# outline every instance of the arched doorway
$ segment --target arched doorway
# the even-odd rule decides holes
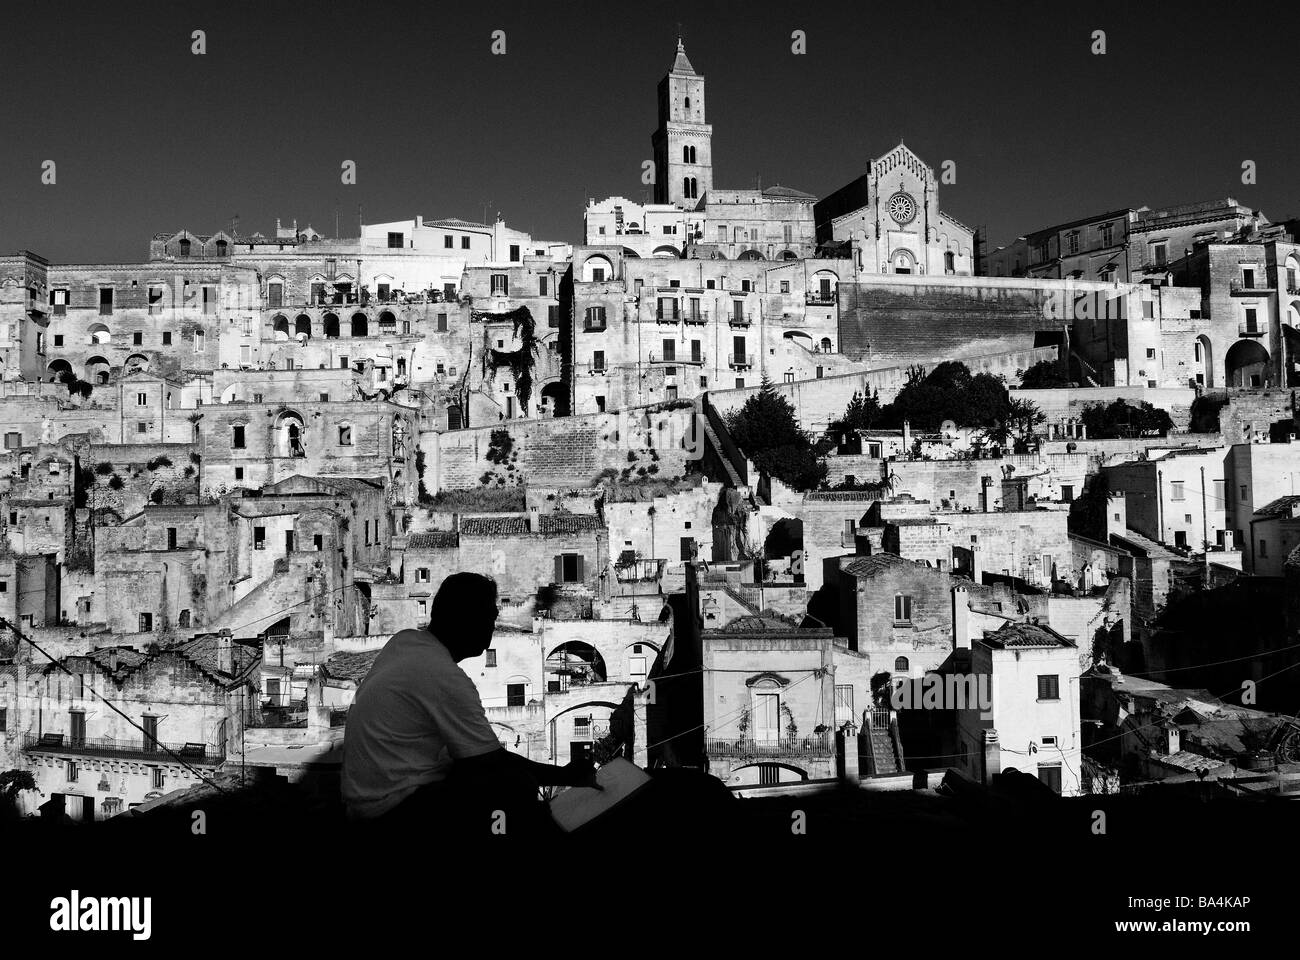
[[[330,339],[338,339],[340,334],[340,324],[338,316],[332,313],[326,313],[323,317],[323,330],[325,338]]]
[[[306,456],[305,449],[305,436],[303,420],[296,412],[284,412],[277,417],[275,423],[275,432],[277,451],[277,456],[284,457],[302,458]]]
[[[604,682],[608,676],[604,659],[592,645],[582,641],[567,641],[554,648],[547,656],[544,666],[549,692],[563,692],[571,687]]]
[[[277,315],[273,320],[273,335],[275,340],[283,341],[289,339],[289,321],[287,317],[283,315]]]
[[[88,329],[89,343],[93,345],[106,345],[111,343],[111,331],[104,323],[93,323]]]
[[[366,337],[368,334],[368,319],[364,313],[356,313],[351,317],[350,326],[351,336],[355,338],[358,337]]]
[[[73,370],[69,362],[64,359],[60,358],[54,360],[49,363],[47,369],[50,378],[50,382],[60,382],[73,375]]]
[[[916,272],[916,261],[912,254],[906,250],[898,250],[891,256],[889,270],[888,272],[898,274],[912,274]]]
[[[543,416],[557,417],[568,415],[568,395],[564,385],[561,381],[555,380],[543,386],[540,393]]]
[[[103,385],[108,383],[111,367],[108,361],[103,356],[92,356],[86,360],[84,367],[84,379],[93,384]]]
[[[303,314],[296,317],[294,329],[295,336],[310,338],[312,331],[311,320],[309,316]]]
[[[1198,386],[1208,389],[1215,387],[1212,345],[1207,335],[1199,335],[1196,340],[1194,346],[1194,376]]]
[[[1232,387],[1259,387],[1266,386],[1270,380],[1269,371],[1270,358],[1267,350],[1255,340],[1239,340],[1229,349],[1225,358],[1225,377],[1226,385]]]

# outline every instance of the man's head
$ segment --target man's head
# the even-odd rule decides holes
[[[497,586],[492,578],[477,573],[462,572],[449,575],[441,584],[433,601],[429,629],[448,649],[457,661],[479,656],[490,646],[495,622],[499,612],[497,605]]]

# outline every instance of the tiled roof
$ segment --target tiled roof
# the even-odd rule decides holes
[[[1075,643],[1046,626],[1039,624],[1024,622],[1014,622],[1006,624],[994,632],[985,632],[984,641],[990,646],[997,648],[1061,647],[1075,647]]]
[[[462,536],[481,537],[492,537],[524,535],[528,533],[528,521],[526,517],[514,516],[483,516],[463,518],[460,523],[460,532]]]
[[[488,229],[488,225],[480,223],[472,222],[457,218],[444,218],[431,221],[427,220],[423,221],[425,226],[437,226],[459,228],[465,228]]]
[[[539,515],[540,532],[544,534],[562,534],[586,532],[604,529],[604,524],[596,515],[584,514],[552,513]]]
[[[409,535],[407,542],[409,549],[437,549],[456,548],[459,543],[459,535],[453,531],[429,531]]]
[[[252,648],[238,642],[232,642],[233,673],[227,674],[218,668],[218,638],[214,635],[207,635],[190,640],[168,649],[185,657],[221,683],[246,677],[260,664],[261,657],[260,650]]]
[[[787,187],[782,186],[778,184],[771,187],[763,189],[762,193],[766,197],[797,199],[806,199],[814,200],[818,199],[815,195]]]
[[[1259,518],[1268,517],[1286,517],[1292,515],[1293,509],[1300,504],[1300,495],[1290,495],[1281,497],[1258,509],[1255,513],[1255,517]]]
[[[913,561],[907,560],[895,554],[887,553],[881,553],[857,558],[843,567],[844,571],[856,577],[872,577],[879,573],[905,565],[917,566]]]
[[[345,652],[335,653],[326,660],[324,666],[326,671],[331,677],[349,679],[359,684],[364,678],[372,667],[381,650],[359,652]]]

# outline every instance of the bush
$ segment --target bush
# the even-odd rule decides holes
[[[124,487],[125,483],[123,479],[118,474],[114,473],[108,483],[109,487],[114,490],[120,490]]]
[[[114,472],[114,468],[112,464],[108,462],[101,462],[95,466],[95,473],[101,476],[111,475]]]
[[[1049,389],[1069,386],[1070,380],[1062,373],[1058,361],[1044,360],[1036,363],[1026,370],[1017,371],[1021,387],[1025,389]]]
[[[1090,439],[1128,438],[1155,435],[1164,436],[1173,430],[1173,422],[1168,412],[1143,401],[1136,407],[1120,398],[1108,405],[1095,404],[1085,408],[1081,417]]]
[[[171,467],[173,464],[169,457],[161,455],[148,461],[147,465],[147,469],[152,472],[164,467]]]
[[[149,500],[156,505],[161,505],[164,500],[164,491],[161,487],[153,491],[149,496]]]

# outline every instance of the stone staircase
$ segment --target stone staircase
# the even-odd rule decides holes
[[[903,772],[903,759],[901,755],[901,748],[895,737],[895,726],[890,716],[882,711],[873,711],[868,716],[869,721],[866,729],[859,739],[860,768],[865,776],[883,776],[896,775]]]

